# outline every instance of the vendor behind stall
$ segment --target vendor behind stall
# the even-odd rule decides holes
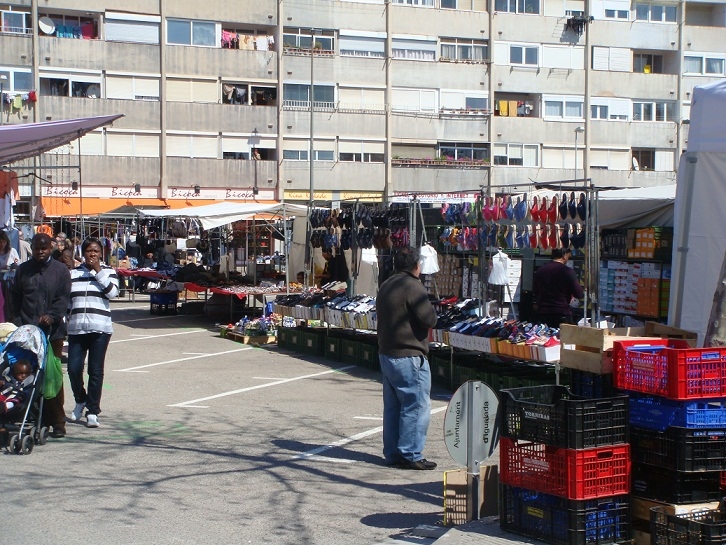
[[[315,276],[316,284],[320,287],[331,282],[347,282],[349,278],[349,270],[344,256],[341,250],[334,254],[332,249],[328,248],[323,250],[322,255],[326,262],[325,266],[321,274]]]

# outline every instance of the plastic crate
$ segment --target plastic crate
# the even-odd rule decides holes
[[[500,485],[500,527],[504,530],[546,542],[555,545],[603,545],[630,541],[630,507],[627,495],[590,500],[569,500],[542,493],[509,486]]]
[[[342,339],[339,337],[330,336],[326,336],[324,342],[324,354],[326,358],[336,361],[341,361],[341,343]]]
[[[671,426],[691,428],[726,427],[726,400],[676,401],[661,397],[643,394],[631,393],[630,398],[630,424],[637,427],[660,431],[664,431]]]
[[[550,446],[540,443],[522,442],[503,437],[500,441],[500,459],[501,481],[506,484],[530,489],[570,499],[590,499],[628,493],[630,488],[630,445],[624,445],[586,449],[567,449]]]
[[[574,369],[562,368],[570,371],[570,390],[576,395],[588,398],[595,398],[610,397],[616,394],[613,384],[613,374],[598,374]]]
[[[614,352],[614,383],[618,388],[662,396],[677,400],[698,399],[726,397],[726,348],[690,348],[686,342],[669,340],[666,346],[632,346],[631,342],[625,343],[617,343]]]
[[[378,347],[377,345],[359,341],[358,346],[358,365],[362,366],[369,369],[379,369],[380,367],[378,355]]]
[[[631,426],[631,434],[632,458],[633,462],[639,462],[679,471],[726,471],[726,428],[713,428],[695,429],[672,427],[662,432]]]
[[[721,545],[726,544],[726,512],[718,510],[700,510],[683,513],[677,515],[668,513],[665,507],[655,507],[651,509],[650,516],[651,545]]]
[[[720,489],[721,472],[688,472],[676,471],[640,463],[633,463],[632,468],[632,494],[640,497],[662,502],[678,504],[702,503],[720,500],[722,495]]]
[[[358,340],[347,338],[343,338],[341,344],[341,361],[346,363],[358,365],[359,344]]]
[[[301,347],[303,352],[310,355],[318,355],[322,356],[324,354],[326,337],[324,331],[318,331],[310,329],[302,331],[302,340]]]
[[[546,385],[542,386],[509,389],[501,391],[501,432],[504,437],[528,440],[566,448],[587,448],[628,443],[628,397],[624,395],[609,398],[589,399],[576,396],[563,386]]]

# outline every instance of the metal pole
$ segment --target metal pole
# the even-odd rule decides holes
[[[310,107],[310,118],[309,122],[310,126],[309,163],[309,192],[308,215],[308,234],[306,242],[306,253],[307,261],[306,272],[308,276],[306,284],[310,286],[314,285],[314,251],[311,247],[310,238],[312,231],[312,227],[310,220],[314,206],[314,63],[315,29],[311,29],[310,34],[311,38],[310,49],[310,89],[309,93]]]
[[[4,113],[5,107],[3,89],[3,81],[7,80],[7,76],[3,75],[0,78],[0,127],[4,122],[3,116],[4,118]]]
[[[81,236],[81,240],[84,240],[84,226],[83,207],[82,184],[82,177],[81,154],[81,134],[79,131],[78,136],[78,167],[79,181],[78,185],[79,189],[79,210],[80,216]]]

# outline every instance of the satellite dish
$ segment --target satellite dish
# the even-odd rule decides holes
[[[50,17],[45,16],[38,19],[38,24],[39,28],[44,34],[48,35],[52,35],[56,30],[56,26],[54,22]]]

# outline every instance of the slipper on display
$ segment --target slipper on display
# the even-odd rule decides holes
[[[585,221],[587,216],[587,212],[586,197],[584,192],[580,194],[579,200],[577,206],[577,213],[581,221]]]
[[[577,219],[577,209],[574,191],[570,193],[570,198],[568,203],[568,207],[569,215],[572,220]]]
[[[563,192],[559,203],[558,210],[560,219],[563,221],[567,219],[568,210],[567,199],[567,193]]]

